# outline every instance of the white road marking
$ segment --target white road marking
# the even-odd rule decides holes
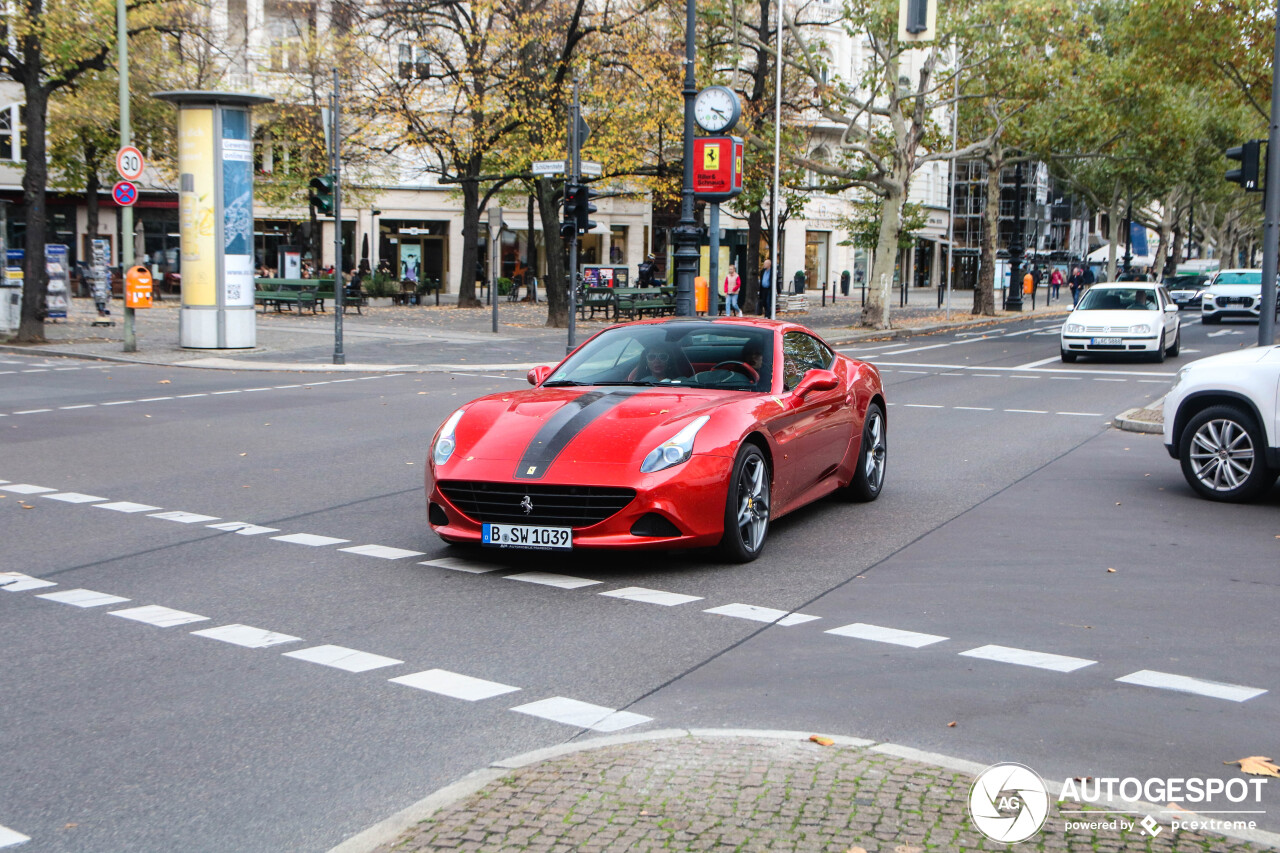
[[[78,404],[80,405],[63,406],[58,409],[60,410],[70,410],[87,408],[96,407],[96,404]]]
[[[47,408],[43,408],[41,409],[16,411],[11,414],[16,415],[23,415],[41,413],[45,413],[53,410]]]
[[[475,563],[459,558],[448,557],[429,561],[424,561],[419,564],[472,574],[482,574],[494,571],[499,567]]]
[[[902,404],[906,407],[923,408],[936,409],[945,408],[941,405],[929,404]]]
[[[148,605],[116,611],[112,611],[111,615],[160,627],[170,627],[202,621],[209,621],[210,618],[158,605]]]
[[[126,602],[131,599],[98,592],[81,588],[57,592],[42,594],[37,597],[61,603],[87,608]]]
[[[1071,672],[1097,663],[1096,661],[1068,656],[1032,651],[997,645],[987,645],[958,653],[962,656],[1032,667],[1066,673]]]
[[[166,512],[150,514],[148,517],[188,524],[214,521],[218,521],[218,517],[204,515],[181,511],[169,511]]]
[[[19,572],[2,572],[0,576],[0,587],[7,591],[14,592],[24,591],[32,589],[43,588],[56,585],[56,583],[41,579],[32,577]]]
[[[1048,414],[1048,412],[1044,410],[1034,410],[1012,409],[1004,409],[1003,411],[1011,413],[1023,413],[1044,414]]]
[[[300,641],[299,637],[279,633],[240,624],[232,624],[193,632],[193,635],[217,640],[249,648],[263,648],[286,643]]]
[[[1158,384],[1167,385],[1168,383],[1163,380],[1158,380],[1140,379],[1135,381],[1139,383],[1152,384]]]
[[[929,375],[929,371],[907,370],[900,370],[899,372],[904,374],[908,374]]]
[[[0,848],[20,845],[30,840],[30,837],[16,831],[0,825]]]
[[[746,604],[736,603],[705,610],[703,612],[717,615],[721,615],[784,626],[791,626],[817,620],[822,617],[813,616]]]
[[[574,589],[602,583],[599,581],[552,573],[540,572],[527,572],[506,576],[506,579],[526,582],[566,589]]]
[[[300,533],[271,537],[274,540],[294,544],[305,545],[315,547],[324,546],[348,542],[351,540],[310,534]]]
[[[138,402],[149,402],[162,401],[174,399],[174,396],[161,396],[163,397],[143,398],[139,399]]]
[[[1108,382],[1123,382],[1128,380],[1117,378],[1111,378],[1095,377],[1093,381]]]
[[[1054,413],[1058,415],[1071,416],[1098,417],[1102,417],[1102,413],[1076,412],[1071,412],[1062,411]]]
[[[950,638],[943,636],[860,623],[855,623],[826,631],[825,633],[916,648],[944,641]]]
[[[284,656],[357,673],[403,663],[403,661],[334,645],[323,645],[286,653]]]
[[[1001,374],[971,374],[977,378],[1004,378]]]
[[[1125,377],[1166,377],[1171,380],[1175,377],[1176,373],[1161,371],[1112,370],[1103,370],[1084,368],[1052,367],[1023,368],[988,365],[981,366],[957,364],[901,362],[884,363],[892,367],[927,368],[938,370],[977,371],[1003,371],[1008,372],[1021,370],[1051,376],[1060,374],[1077,373],[1097,375],[1102,374]],[[973,373],[972,375],[993,378],[1001,375],[997,373],[990,374]],[[876,362],[876,367],[881,367],[882,363]]]
[[[1189,693],[1238,702],[1243,702],[1267,692],[1263,689],[1206,680],[1156,671],[1143,670],[1115,679],[1123,683]]]
[[[95,504],[95,508],[102,508],[125,513],[135,513],[156,511],[161,509],[160,507],[130,502],[125,501]]]
[[[1046,358],[1016,366],[1014,369],[1024,369],[1038,367],[1042,365],[1058,361],[1060,356],[1054,356],[1052,357]]]
[[[185,399],[201,397],[208,396],[208,393],[194,393],[192,394],[178,395],[177,399]]]
[[[1009,378],[1013,379],[1022,380],[1037,380],[1043,378],[1039,375],[1033,375],[1011,374]]]
[[[242,389],[237,389],[235,390],[227,390],[215,392],[212,392],[213,395],[228,395],[233,394],[242,393]]]
[[[21,494],[40,494],[59,491],[57,489],[28,484],[9,484],[0,486],[0,490]]]
[[[44,494],[42,497],[74,504],[102,502],[108,499],[74,492],[62,492],[64,493]]]
[[[389,679],[391,682],[442,695],[472,702],[518,691],[520,688],[456,673],[441,669],[434,669]]]
[[[212,524],[206,525],[210,528],[236,533],[242,535],[257,535],[265,533],[278,532],[278,529],[260,526],[245,522],[224,522],[216,524]]]
[[[976,411],[994,411],[994,409],[989,407],[976,407],[958,406],[953,408],[957,410]]]
[[[401,549],[378,545],[369,544],[339,549],[341,551],[385,559],[393,560],[419,556],[423,556],[424,552]]]
[[[612,732],[649,722],[652,718],[629,712],[624,712],[563,697],[554,697],[515,707],[510,710],[576,727],[602,732]]]
[[[675,606],[696,601],[703,600],[702,597],[667,592],[640,587],[629,587],[600,593],[601,596],[611,597],[640,602],[656,604],[664,606]]]
[[[131,404],[137,401],[131,400],[124,400],[120,401],[105,402],[99,405],[103,406],[111,406]]]

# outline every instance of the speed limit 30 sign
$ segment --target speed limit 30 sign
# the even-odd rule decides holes
[[[119,149],[116,159],[117,172],[127,181],[137,181],[142,175],[145,168],[145,161],[141,152],[136,147],[126,146]]]

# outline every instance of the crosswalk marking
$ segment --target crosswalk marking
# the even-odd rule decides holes
[[[0,490],[11,492],[18,494],[40,494],[59,491],[57,489],[28,484],[9,484],[0,486]]]
[[[45,494],[41,496],[44,498],[77,504],[82,503],[93,503],[106,501],[106,498],[98,497],[80,493],[72,492],[61,492],[63,493]]]
[[[95,607],[126,602],[131,599],[80,588],[43,594],[36,597],[84,608]]]
[[[652,718],[638,714],[613,709],[563,697],[554,697],[515,707],[510,710],[520,713],[595,731],[604,732],[614,732],[650,721]]]
[[[1071,672],[1097,663],[1096,661],[1068,656],[1026,650],[998,645],[988,645],[962,652],[961,656],[1032,667],[1061,672]]]
[[[32,577],[16,571],[0,573],[0,587],[10,592],[16,592],[48,587],[57,585],[56,583],[49,581]]]
[[[274,540],[294,544],[298,544],[316,547],[344,543],[351,540],[310,534],[301,533],[270,537]]]
[[[600,584],[600,581],[546,572],[527,572],[505,576],[507,579],[543,585],[564,589],[573,589]]]
[[[456,673],[441,669],[433,669],[389,679],[391,682],[450,697],[473,702],[520,690],[520,688]]]
[[[629,587],[598,593],[603,596],[666,606],[675,606],[696,601],[703,600],[702,597],[661,591],[640,587]]]
[[[30,840],[30,837],[16,831],[0,825],[0,848],[20,845]]]
[[[861,623],[854,623],[825,631],[830,634],[915,648],[918,648],[947,640],[948,637]]]
[[[285,652],[284,656],[356,673],[403,663],[404,661],[334,645],[322,645],[291,652]]]
[[[1200,679],[1156,671],[1142,670],[1116,679],[1117,682],[1194,694],[1238,702],[1243,702],[1268,692],[1267,690]]]
[[[187,524],[204,522],[217,521],[217,517],[210,516],[181,511],[171,511],[152,514],[149,517]]]
[[[156,511],[161,509],[160,507],[143,504],[124,501],[118,502],[94,504],[96,508],[100,508],[112,510],[124,513],[135,513]]]
[[[212,524],[206,525],[210,528],[229,532],[233,532],[242,535],[257,535],[265,533],[278,532],[279,529],[260,526],[245,522],[224,522],[216,524]]]
[[[202,621],[208,621],[209,617],[202,616],[158,605],[149,605],[116,611],[112,611],[111,615],[160,627],[170,627]]]
[[[286,643],[300,641],[301,638],[241,624],[231,624],[214,628],[192,631],[193,635],[217,640],[249,648],[263,648]]]
[[[791,626],[819,619],[819,617],[752,605],[735,603],[705,610],[703,612],[717,615],[721,615],[784,626]]]
[[[401,549],[378,545],[369,544],[338,549],[341,551],[385,559],[393,560],[419,556],[423,556],[424,552]]]
[[[418,564],[441,568],[449,570],[472,574],[481,574],[495,571],[498,567],[489,565],[480,564],[458,558],[449,557],[426,561]]]

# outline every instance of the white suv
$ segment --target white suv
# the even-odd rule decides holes
[[[1236,317],[1257,321],[1260,316],[1262,297],[1262,271],[1258,269],[1230,269],[1216,272],[1201,296],[1202,325],[1218,324],[1223,318]]]
[[[1164,402],[1163,440],[1171,457],[1179,460],[1187,482],[1202,496],[1217,501],[1245,501],[1259,496],[1274,483],[1280,470],[1280,425],[1277,421],[1278,388],[1280,384],[1280,345],[1244,349],[1198,360],[1182,368]]]

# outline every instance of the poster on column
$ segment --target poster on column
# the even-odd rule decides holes
[[[215,219],[213,109],[184,109],[179,112],[179,160],[182,170],[179,176],[182,290],[183,307],[217,306],[216,280],[217,276]]]
[[[254,306],[252,183],[252,144],[250,140],[249,116],[246,110],[224,109],[222,115],[223,248],[224,260],[224,307]]]

